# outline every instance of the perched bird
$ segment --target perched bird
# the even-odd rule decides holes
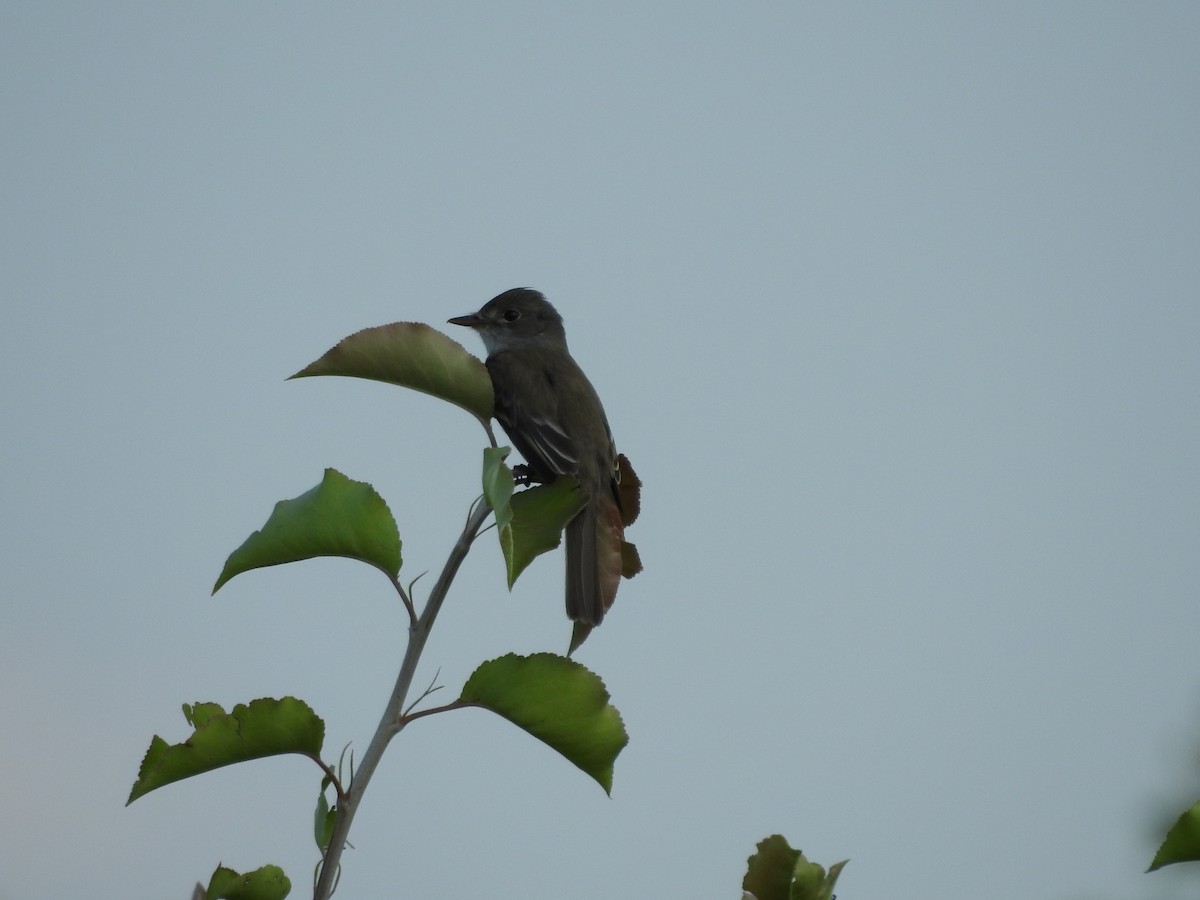
[[[569,353],[561,316],[539,291],[518,287],[498,295],[475,313],[450,319],[450,323],[473,328],[480,334],[488,354],[485,362],[496,394],[494,414],[528,465],[525,473],[530,481],[548,483],[562,476],[574,477],[587,498],[585,507],[566,527],[566,612],[573,621],[597,626],[614,599],[621,573],[623,526],[619,488],[620,472],[614,442],[598,394]]]

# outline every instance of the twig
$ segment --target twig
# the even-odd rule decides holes
[[[339,807],[346,797],[346,793],[340,780],[336,772],[318,756],[312,756],[311,759],[319,765],[332,785],[335,789],[338,799]]]
[[[412,584],[411,582],[407,592],[397,578],[392,578],[391,580],[394,587],[398,593],[408,614],[410,622],[410,627],[415,623],[417,618],[414,606],[410,596]]]
[[[406,712],[404,716],[404,724],[406,725],[422,717],[457,709],[466,708],[477,704],[459,699],[447,704],[441,706],[428,708],[414,713],[410,713]]]
[[[442,689],[443,686],[436,684],[437,677],[440,675],[440,667],[431,682],[418,698],[411,703],[402,713],[402,719],[407,720],[412,709],[423,700],[430,695],[438,690]]]

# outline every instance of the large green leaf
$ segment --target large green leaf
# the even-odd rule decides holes
[[[403,386],[444,399],[472,413],[486,426],[493,414],[494,396],[491,380],[483,363],[446,335],[422,323],[399,322],[365,329],[345,338],[321,357],[291,377],[295,378],[322,375],[334,375],[364,378]]]
[[[220,865],[213,873],[205,894],[205,900],[282,900],[290,893],[291,883],[280,867],[272,865],[268,865],[244,874]]]
[[[1167,865],[1190,861],[1200,861],[1200,801],[1184,812],[1170,829],[1147,871],[1153,871]]]
[[[322,483],[296,498],[278,502],[264,527],[254,533],[230,555],[213,589],[214,593],[235,575],[252,569],[325,556],[336,556],[356,559],[378,567],[394,579],[401,568],[401,546],[397,525],[385,502],[368,483],[353,481],[334,469],[326,469]]]
[[[183,743],[171,745],[156,735],[151,742],[126,805],[143,795],[167,784],[234,763],[270,756],[295,753],[318,759],[324,739],[324,723],[304,701],[289,697],[278,699],[265,698],[237,705],[229,714],[217,703],[200,703],[183,706],[184,715],[196,730]]]
[[[827,873],[819,864],[807,860],[801,851],[791,848],[786,839],[777,834],[760,841],[755,852],[748,860],[747,872],[743,881],[743,890],[755,900],[831,900],[838,875],[847,862],[843,861],[832,865]]]
[[[460,700],[495,712],[550,746],[596,780],[607,792],[611,792],[614,760],[629,740],[620,716],[610,703],[608,693],[599,677],[578,663],[555,654],[542,653],[529,656],[507,655],[481,664],[464,685]]]
[[[524,569],[539,555],[553,549],[559,545],[564,527],[582,509],[586,499],[573,478],[560,478],[550,484],[537,486],[514,493],[514,480],[512,471],[504,461],[510,451],[508,447],[485,449],[482,475],[484,494],[495,515],[498,537],[505,562],[508,585],[510,589]]]
[[[586,498],[573,478],[562,477],[549,484],[536,486],[513,494],[510,502],[512,514],[511,523],[506,527],[497,529],[506,565],[508,582],[510,589],[523,571],[536,557],[557,547],[561,541],[562,530],[583,508]]]

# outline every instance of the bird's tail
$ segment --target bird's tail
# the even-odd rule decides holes
[[[620,510],[613,499],[603,496],[590,500],[581,512],[567,526],[565,531],[566,553],[566,609],[569,619],[594,626],[600,624],[606,611],[614,601],[622,570],[621,545],[623,534]]]

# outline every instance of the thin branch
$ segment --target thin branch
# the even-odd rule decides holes
[[[436,684],[437,677],[440,675],[440,667],[433,679],[427,687],[418,698],[411,703],[402,713],[402,718],[406,720],[409,718],[409,714],[414,707],[427,697],[438,690],[442,689],[442,686]]]
[[[393,690],[374,735],[344,796],[339,804],[332,835],[321,865],[321,873],[314,890],[314,900],[328,900],[336,880],[341,858],[352,822],[367,787],[389,742],[408,723],[402,711],[422,652],[433,624],[456,574],[491,510],[485,499],[480,496],[472,505],[462,532],[450,552],[439,577],[420,616],[410,625],[407,649]]]
[[[410,627],[416,624],[417,619],[417,615],[415,611],[415,605],[412,599],[413,595],[413,586],[428,572],[422,572],[408,584],[407,591],[396,579],[392,579],[393,585],[399,594],[409,616],[409,621]]]
[[[391,582],[398,593],[409,616],[410,627],[415,623],[417,618],[414,606],[410,596],[411,583],[407,592],[403,585],[399,582],[398,578],[392,578]]]
[[[320,766],[331,783],[335,788],[337,794],[339,806],[345,800],[346,794],[339,777],[332,767],[327,764],[317,756],[311,756],[310,758]]]
[[[406,713],[403,718],[404,725],[406,725],[422,717],[452,710],[476,706],[477,704],[459,699],[447,704],[436,707],[432,707],[413,713]]]
[[[413,588],[416,583],[428,573],[426,570],[418,575],[409,583],[408,588],[409,595],[411,596],[413,592]]]

